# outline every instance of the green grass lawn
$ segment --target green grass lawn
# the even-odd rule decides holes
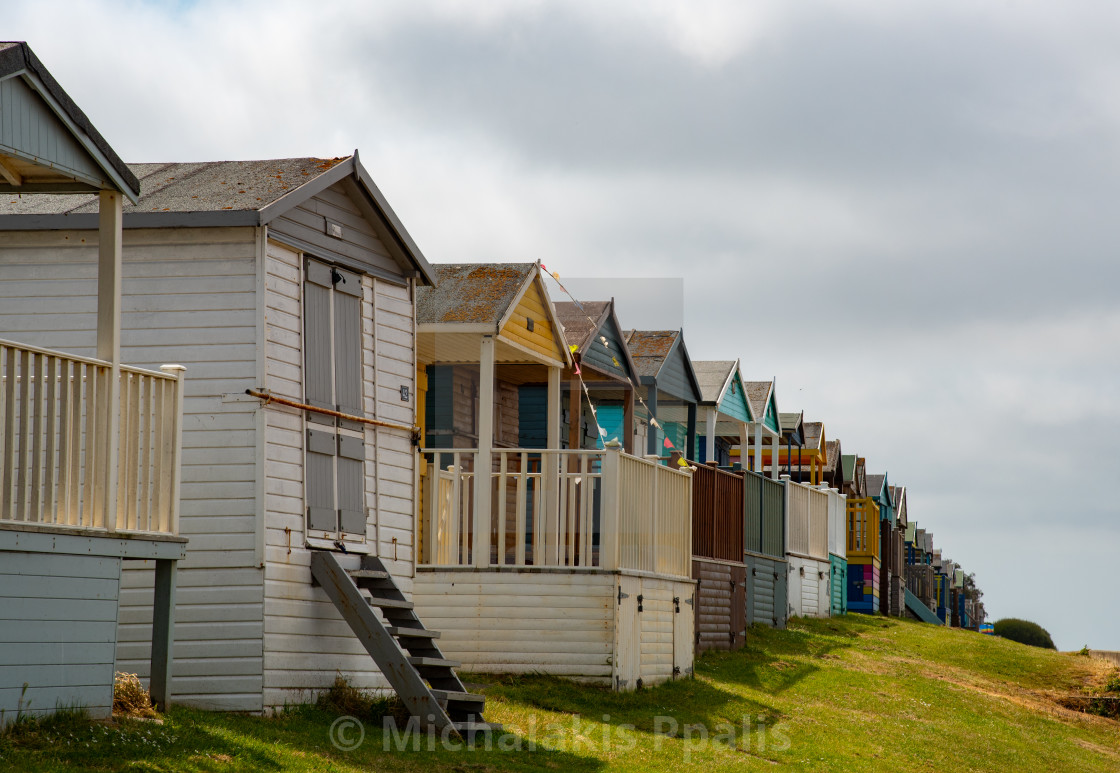
[[[717,770],[956,771],[1120,771],[1120,723],[1063,709],[1055,698],[1103,683],[1114,669],[1089,658],[1034,649],[1003,640],[907,622],[852,615],[842,619],[793,621],[789,631],[752,630],[742,652],[704,655],[696,664],[696,677],[625,695],[548,678],[466,676],[486,685],[488,719],[504,724],[507,732],[495,738],[491,748],[445,749],[439,737],[404,739],[404,750],[373,716],[363,717],[364,741],[348,752],[332,744],[331,727],[339,715],[316,707],[298,707],[279,716],[264,718],[174,708],[161,725],[126,721],[112,726],[68,716],[0,735],[0,770],[207,771],[480,771]],[[360,737],[356,726],[335,728],[337,739],[353,746]]]

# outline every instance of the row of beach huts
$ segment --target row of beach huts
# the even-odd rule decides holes
[[[357,157],[125,165],[24,43],[0,43],[0,594],[0,710],[6,718],[77,704],[108,714],[114,670],[140,673],[157,701],[259,713],[306,699],[343,673],[357,688],[394,689],[424,725],[484,728],[484,700],[462,684],[457,671],[552,674],[627,690],[689,674],[699,651],[743,647],[752,625],[785,626],[789,616],[888,614],[971,629],[985,622],[979,590],[908,512],[907,493],[799,411],[780,411],[776,385],[739,360],[694,361],[681,331],[629,330],[610,299],[574,299],[540,263],[429,264]]]

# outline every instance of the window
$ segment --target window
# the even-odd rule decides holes
[[[304,289],[304,378],[305,400],[310,405],[353,415],[362,415],[362,288],[360,275],[308,258]],[[366,531],[364,471],[364,427],[361,423],[317,413],[309,413],[307,419],[305,486],[308,537],[364,540]]]

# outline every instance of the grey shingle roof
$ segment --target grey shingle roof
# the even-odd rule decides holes
[[[766,402],[772,387],[772,381],[749,381],[744,383],[744,387],[752,415],[761,421],[765,414]]]
[[[69,96],[36,56],[25,42],[1,42],[0,47],[0,79],[26,69],[34,74],[72,122],[82,131],[102,154],[123,182],[130,188],[133,195],[140,194],[141,187],[136,175],[127,166],[92,124],[84,113]],[[26,198],[39,198],[38,195]]]
[[[821,448],[821,439],[823,436],[823,422],[804,422],[803,427],[805,442],[805,448],[826,450]]]
[[[611,309],[611,301],[586,301],[579,304],[569,301],[554,302],[558,320],[563,328],[564,335],[567,342],[575,345],[581,350],[585,349],[590,342],[593,335],[602,327]]]
[[[867,495],[873,497],[877,496],[882,492],[884,481],[886,476],[883,474],[867,474],[866,479]]]
[[[736,362],[732,360],[726,361],[693,361],[692,364],[698,380],[701,392],[702,402],[714,404],[717,402],[722,391],[735,366]]]
[[[639,375],[645,377],[655,377],[660,370],[679,335],[679,331],[671,330],[645,331],[631,330],[625,332],[626,342],[636,366]]]
[[[536,268],[536,263],[518,263],[502,264],[489,263],[485,264],[433,264],[437,287],[419,288],[417,292],[417,322],[421,324],[432,323],[484,323],[496,325],[505,315],[521,288]]]
[[[124,203],[124,212],[160,212],[193,213],[261,210],[348,159],[293,158],[272,160],[200,162],[196,163],[148,163],[127,165],[140,181],[141,195],[137,204]],[[3,214],[92,214],[97,212],[97,197],[93,195],[54,195],[42,194],[4,201]]]

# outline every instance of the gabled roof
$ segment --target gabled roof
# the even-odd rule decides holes
[[[676,355],[680,357],[691,394],[679,394],[673,395],[689,402],[701,400],[701,392],[697,377],[683,339],[683,331],[659,330],[629,330],[624,333],[626,341],[643,382],[658,382],[658,390],[662,389],[661,382],[666,367]]]
[[[617,333],[620,352],[610,351],[604,355],[613,360],[618,360],[617,354],[622,354],[622,360],[617,362],[618,370],[632,375],[636,383],[638,373],[636,364],[625,341],[626,335],[616,318],[613,299],[609,301],[586,301],[577,303],[571,300],[553,303],[567,345],[576,347],[575,351],[585,360],[604,353],[601,349],[598,354],[592,350],[598,340],[601,344],[603,326],[611,326]]]
[[[536,274],[537,263],[514,263],[504,264],[486,263],[482,264],[433,264],[432,269],[437,286],[418,289],[416,303],[418,324],[456,323],[498,325]]]
[[[892,487],[887,484],[887,473],[882,474],[867,474],[866,479],[867,495],[875,498],[879,498],[885,495],[886,499],[886,504],[894,505],[894,501],[891,495]]]
[[[841,443],[839,439],[834,440],[826,440],[825,446],[826,452],[826,462],[824,468],[826,472],[834,472],[838,467],[843,468]]]
[[[854,483],[857,460],[857,456],[853,454],[843,454],[842,458],[843,478],[845,483]]]
[[[112,182],[111,187],[123,193],[133,202],[140,194],[140,184],[135,174],[129,169],[92,124],[83,112],[47,70],[25,42],[0,42],[0,82],[18,78],[31,93],[36,95],[62,125],[65,131],[79,145],[106,177],[104,182],[74,176],[70,178],[85,183],[86,187],[74,190],[105,189],[105,182]],[[13,183],[5,173],[0,179],[0,192],[42,192],[48,190],[59,191],[59,182],[45,182],[37,185],[32,181]],[[20,166],[27,162],[34,166],[43,164],[38,154],[8,144],[0,148],[0,153],[18,160]],[[6,104],[5,109],[11,109],[11,104]]]
[[[693,367],[700,389],[702,404],[717,405],[732,382],[739,361],[729,360],[727,361],[693,361]]]
[[[382,216],[389,227],[387,247],[397,247],[402,256],[429,284],[434,282],[432,269],[355,154],[339,158],[295,158],[271,160],[130,164],[128,168],[139,178],[142,192],[136,205],[125,203],[123,218],[124,228],[263,226],[327,188],[350,177],[376,213]],[[97,201],[94,195],[43,195],[24,197],[5,205],[0,220],[0,230],[92,229],[97,227]]]
[[[751,414],[758,421],[766,422],[767,416],[767,407],[771,408],[775,425],[772,429],[780,433],[780,417],[777,406],[773,380],[769,381],[748,381],[744,383]]]
[[[787,439],[795,444],[800,445],[804,445],[803,425],[804,413],[803,412],[784,412],[779,414],[779,424],[783,434]]]
[[[814,449],[825,452],[827,457],[827,449],[822,441],[824,440],[824,427],[823,422],[806,422],[803,424],[804,446],[807,449]]]

